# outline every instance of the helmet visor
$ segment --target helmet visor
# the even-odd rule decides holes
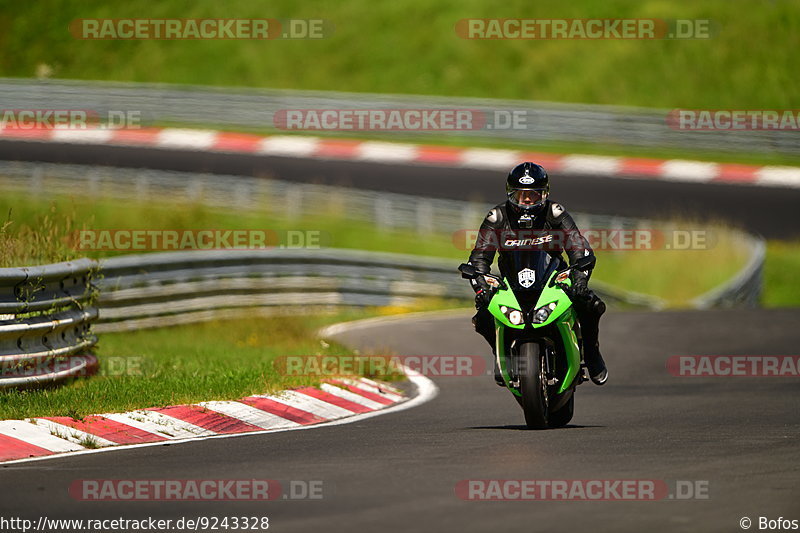
[[[539,206],[543,204],[547,197],[547,191],[544,189],[511,189],[508,194],[509,200],[512,204],[522,208],[531,208]]]

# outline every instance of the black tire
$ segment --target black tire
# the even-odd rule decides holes
[[[568,424],[573,416],[575,395],[574,397],[574,390],[568,401],[561,407],[557,410],[550,413],[548,422],[550,427],[554,428],[558,427],[562,427]]]
[[[528,427],[532,429],[545,429],[549,427],[549,400],[546,379],[544,373],[544,364],[543,355],[538,344],[533,342],[527,342],[519,345],[519,360],[521,403]]]

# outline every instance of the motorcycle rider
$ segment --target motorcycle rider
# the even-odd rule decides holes
[[[549,232],[556,235],[556,245],[546,248],[551,255],[559,255],[563,251],[568,257],[570,265],[582,257],[594,254],[588,242],[581,234],[572,218],[561,205],[549,199],[549,177],[543,166],[530,162],[524,162],[514,167],[508,175],[506,184],[507,200],[490,210],[480,227],[479,235],[468,262],[482,273],[489,273],[495,252],[499,250],[498,265],[501,277],[507,277],[504,267],[504,255],[519,251],[505,248],[498,236],[503,232],[513,233],[521,230],[538,231],[543,235]],[[569,294],[577,313],[584,345],[584,358],[590,378],[596,385],[604,385],[609,375],[599,349],[599,321],[606,308],[605,304],[587,285],[592,271],[572,270],[570,275],[572,284]],[[476,280],[470,280],[476,293],[475,299],[477,312],[472,320],[474,327],[489,343],[494,353],[495,337],[494,319],[487,308],[494,293],[483,277],[479,276]],[[495,379],[500,386],[504,385],[495,356]]]

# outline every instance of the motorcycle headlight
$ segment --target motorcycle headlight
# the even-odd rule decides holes
[[[552,302],[548,304],[539,308],[535,311],[533,315],[532,322],[537,324],[545,322],[549,317],[552,312],[557,306],[557,302]]]
[[[505,306],[504,304],[499,307],[500,312],[508,319],[511,324],[516,325],[521,325],[524,321],[523,313],[519,310]]]

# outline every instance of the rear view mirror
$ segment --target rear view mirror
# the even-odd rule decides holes
[[[479,273],[477,269],[472,265],[464,263],[459,266],[458,269],[462,274],[462,278],[467,279],[473,279],[477,277]]]
[[[594,267],[597,259],[592,255],[588,256],[584,256],[575,261],[575,263],[566,268],[557,271],[558,275],[552,279],[549,285],[551,287],[564,279],[562,276],[566,276],[569,272],[574,270],[581,271],[588,270]]]

